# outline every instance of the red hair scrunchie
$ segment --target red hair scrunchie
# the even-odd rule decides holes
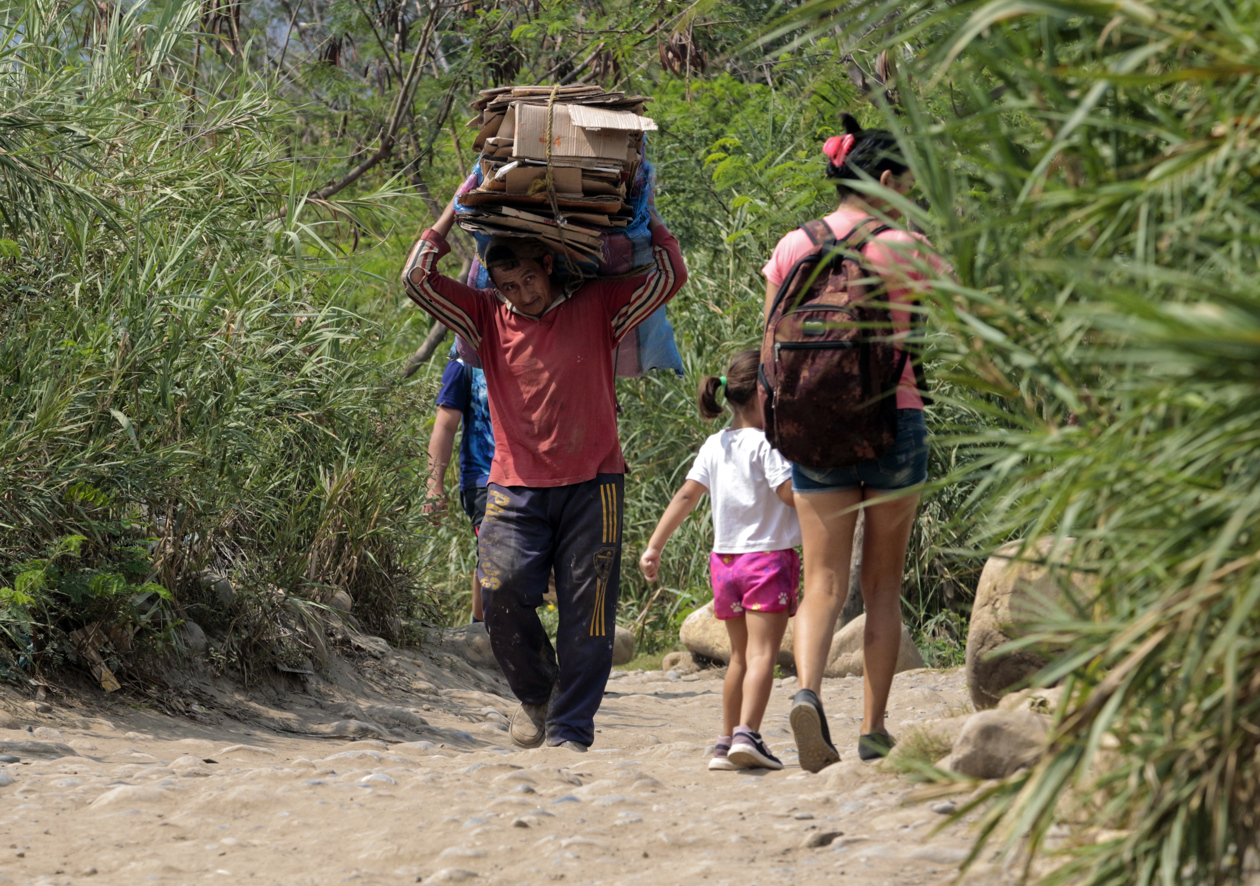
[[[823,147],[823,152],[830,160],[832,164],[837,167],[841,166],[855,145],[856,139],[852,134],[846,134],[842,136],[833,136],[826,141]]]

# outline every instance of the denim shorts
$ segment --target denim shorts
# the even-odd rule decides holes
[[[793,464],[792,472],[793,490],[801,494],[843,491],[848,489],[867,488],[880,491],[891,491],[919,485],[927,480],[928,452],[927,431],[922,411],[917,409],[898,409],[897,414],[897,433],[894,446],[881,457],[843,468],[816,470]]]

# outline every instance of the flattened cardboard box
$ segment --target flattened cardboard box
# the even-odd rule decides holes
[[[568,106],[557,104],[552,106],[551,145],[552,160],[559,158],[592,158],[623,163],[629,158],[629,133],[624,130],[584,130],[572,123]],[[547,124],[548,110],[546,106],[516,103],[513,157],[542,160],[547,158]]]

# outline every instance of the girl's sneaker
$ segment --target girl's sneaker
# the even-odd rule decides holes
[[[731,740],[729,736],[721,736],[717,740],[713,754],[708,766],[709,771],[734,771],[740,768],[729,760],[728,756],[731,746]]]
[[[747,731],[740,731],[735,734],[727,756],[729,761],[740,769],[762,768],[774,770],[783,770],[783,763],[770,752],[758,733]]]

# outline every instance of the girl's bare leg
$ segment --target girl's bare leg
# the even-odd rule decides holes
[[[724,620],[731,646],[731,657],[723,687],[723,720],[722,735],[729,736],[733,734],[735,727],[742,724],[740,718],[744,701],[744,686],[748,670],[746,656],[749,634],[745,616]]]
[[[795,659],[800,687],[819,693],[837,618],[844,604],[849,588],[849,574],[857,512],[856,507],[862,501],[862,490],[855,489],[836,492],[796,494],[795,499],[803,537],[804,571],[804,592],[794,627]]]
[[[746,725],[756,732],[760,732],[761,722],[772,691],[774,672],[781,643],[789,618],[787,612],[769,613],[746,611],[744,619],[746,623],[746,673],[743,684],[742,703],[738,725]]]
[[[889,693],[898,658],[902,627],[900,601],[906,552],[920,496],[917,491],[867,506],[862,555],[861,586],[866,612],[864,639],[864,708],[861,734],[886,731],[884,723]],[[867,490],[866,499],[875,499],[888,494]]]

